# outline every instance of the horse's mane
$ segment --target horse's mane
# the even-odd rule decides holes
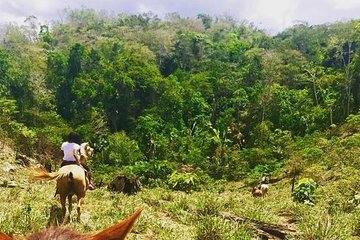
[[[53,226],[44,230],[44,231],[31,235],[25,238],[21,238],[19,239],[34,240],[67,240],[71,239],[82,240],[123,240],[128,233],[131,229],[135,222],[138,217],[140,216],[142,209],[139,209],[132,215],[125,220],[106,229],[97,233],[93,234],[82,234],[72,230],[66,228]],[[14,238],[8,236],[0,232],[0,240],[13,240]]]
[[[15,240],[13,239],[20,240],[67,240],[71,239],[82,240],[94,240],[93,236],[89,235],[83,235],[75,231],[66,228],[58,227],[53,226],[43,231],[29,236],[25,238],[13,238],[6,235],[0,232],[0,240]]]
[[[85,142],[81,144],[80,147],[80,154],[85,154],[86,152],[86,147],[89,146],[90,146],[88,142]]]
[[[83,142],[85,143],[80,144],[80,152],[85,152],[85,147],[89,146],[91,145],[87,142]]]
[[[65,240],[74,239],[81,240],[92,239],[87,235],[83,235],[79,233],[69,229],[60,227],[51,227],[43,231],[30,236],[25,239],[30,240],[45,240],[49,239],[58,240]]]

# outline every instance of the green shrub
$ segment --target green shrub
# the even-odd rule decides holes
[[[246,175],[248,168],[249,163],[245,160],[243,156],[243,152],[240,152],[237,148],[233,148],[226,145],[222,145],[217,147],[210,161],[206,165],[206,167],[202,167],[212,178],[217,179],[223,179],[235,181]]]
[[[295,188],[293,194],[292,194],[294,201],[307,204],[311,204],[311,205],[315,203],[315,191],[317,187],[315,182],[312,179],[308,178],[302,178],[304,179],[300,179],[298,184]]]
[[[105,184],[108,184],[114,177],[115,176],[122,173],[121,169],[120,168],[116,168],[113,166],[106,164],[99,164],[95,166],[93,164],[89,166],[93,175],[93,181],[94,179],[95,183],[99,183],[101,182]]]
[[[346,138],[341,141],[341,145],[345,147],[347,149],[352,149],[352,148],[360,146],[360,134],[355,134]]]
[[[252,169],[261,164],[263,165],[268,163],[270,158],[271,160],[272,158],[272,150],[269,148],[259,148],[255,147],[253,148],[243,149],[242,152],[244,158],[248,164],[249,168]]]
[[[144,157],[139,148],[136,141],[132,140],[127,136],[125,132],[116,132],[108,137],[108,146],[104,150],[104,163],[111,165],[123,166],[126,165],[131,165],[135,163],[144,159]]]
[[[323,150],[316,147],[310,147],[303,149],[301,152],[301,156],[304,160],[305,159],[312,161],[317,161],[321,160],[324,153]]]
[[[272,152],[274,156],[275,157],[279,159],[284,159],[289,157],[289,153],[287,149],[289,145],[293,142],[293,138],[291,132],[291,131],[284,130],[280,129],[275,129],[270,135],[270,144],[272,147]]]
[[[343,132],[350,132],[354,133],[355,132],[359,132],[360,130],[359,125],[360,127],[360,114],[355,114],[357,115],[351,114],[347,117],[346,122],[342,127],[341,126]]]
[[[16,147],[19,151],[31,156],[33,155],[34,149],[35,144],[37,140],[36,132],[32,130],[27,127],[23,124],[15,121],[10,121],[9,126],[11,130],[9,131],[10,133],[11,138],[14,140]]]
[[[165,160],[161,161],[154,160],[150,161],[141,161],[137,162],[133,165],[124,167],[124,172],[133,173],[138,176],[141,183],[147,185],[153,183],[157,185],[155,180],[158,179],[163,180],[167,179],[170,174],[176,169],[176,164]]]
[[[200,188],[200,178],[194,173],[183,173],[175,171],[169,176],[168,183],[168,184],[171,189],[185,191],[185,192],[189,192],[193,190],[199,190]]]
[[[136,139],[139,145],[139,147],[144,154],[147,160],[162,159],[167,159],[167,155],[169,151],[169,139],[163,134],[164,128],[164,124],[163,120],[156,116],[151,114],[147,114],[149,115],[141,116],[136,120],[136,128],[134,132],[134,139]]]

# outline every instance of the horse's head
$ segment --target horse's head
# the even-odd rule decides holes
[[[80,145],[80,162],[83,164],[87,161],[89,157],[92,157],[94,153],[94,149],[92,147],[91,148],[89,143],[85,142]]]
[[[142,209],[138,209],[133,215],[129,217],[125,220],[106,229],[100,232],[93,234],[82,234],[65,228],[57,227],[51,227],[43,231],[30,236],[24,239],[31,240],[45,240],[49,239],[58,240],[72,239],[85,240],[121,240],[125,239],[125,237],[130,231],[136,220],[140,216]],[[13,240],[17,238],[15,238],[8,236],[0,232],[0,240]]]
[[[86,142],[81,144],[80,153],[85,155],[87,157],[91,157],[93,155],[94,151],[94,149],[90,147],[90,144]]]

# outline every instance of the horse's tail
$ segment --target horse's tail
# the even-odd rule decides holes
[[[32,169],[31,168],[30,173],[29,175],[31,179],[38,180],[51,180],[56,179],[62,175],[62,174],[58,172],[50,173],[44,168],[42,167],[38,167],[40,168]]]
[[[67,176],[68,176],[68,182],[71,186],[72,185],[74,184],[74,180],[73,173],[71,172],[69,172]]]

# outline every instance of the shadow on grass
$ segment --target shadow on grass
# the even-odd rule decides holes
[[[61,225],[62,215],[62,208],[57,205],[52,205],[50,208],[50,215],[47,223],[47,227],[53,226],[57,226]]]

